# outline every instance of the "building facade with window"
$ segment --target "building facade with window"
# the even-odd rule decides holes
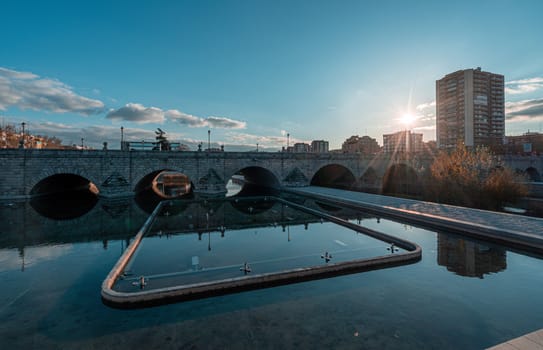
[[[386,154],[409,153],[419,153],[423,151],[423,133],[413,133],[408,130],[389,134],[383,134],[383,152]]]
[[[327,153],[329,150],[329,143],[328,141],[320,140],[313,140],[311,143],[311,152],[316,153]]]
[[[462,70],[451,73],[436,82],[436,135],[438,147],[442,149],[449,149],[454,148],[460,143],[472,148],[481,145],[497,147],[503,144],[505,130],[504,89],[504,76],[484,71],[480,68]]]
[[[379,145],[375,139],[368,136],[364,136],[360,137],[358,135],[354,135],[345,140],[342,145],[342,153],[356,153],[368,155],[372,155],[378,153],[381,149]]]

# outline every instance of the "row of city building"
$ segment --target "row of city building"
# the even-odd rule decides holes
[[[381,147],[375,138],[368,136],[362,136],[354,135],[345,140],[342,145],[341,149],[329,150],[329,141],[319,140],[312,141],[311,144],[303,143],[296,143],[288,148],[284,150],[288,152],[307,153],[322,153],[326,152],[339,153],[355,153],[365,155],[374,155],[380,153],[388,154],[407,153],[424,153],[422,152],[435,153],[438,149],[438,145],[436,141],[423,142],[423,133],[415,133],[408,130],[383,135],[383,146]],[[496,154],[543,154],[543,133],[533,132],[527,132],[522,135],[516,136],[505,136],[503,144],[481,143],[475,144],[475,146],[482,145],[489,146]]]
[[[382,152],[386,154],[403,153],[421,153],[429,150],[442,149],[446,150],[453,149],[460,144],[472,148],[480,146],[486,146],[496,153],[533,154],[543,154],[543,133],[529,132],[519,136],[505,136],[505,87],[503,75],[483,71],[479,68],[473,69],[460,70],[446,75],[441,79],[436,81],[436,142],[423,143],[423,133],[415,133],[408,130],[383,135],[383,144],[381,148],[376,140],[368,136],[351,136],[343,144],[341,150],[334,150],[330,152],[357,153],[370,155]],[[328,152],[328,143],[324,141],[313,141],[311,145],[299,142],[286,150],[293,152]],[[326,146],[314,148],[315,143]]]
[[[337,153],[354,153],[368,155],[373,155],[383,152],[387,154],[398,153],[420,153],[425,149],[425,145],[423,141],[423,135],[420,133],[415,133],[408,130],[383,135],[383,147],[380,146],[376,139],[366,136],[362,136],[354,135],[345,140],[342,145],[341,149],[329,150],[329,142],[324,140],[315,140],[310,143],[296,143],[292,146],[287,147],[284,151],[288,152],[305,153],[324,153],[328,152]],[[431,144],[436,142],[429,141]]]

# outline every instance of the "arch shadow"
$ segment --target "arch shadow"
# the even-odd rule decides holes
[[[274,173],[265,168],[257,166],[250,166],[241,169],[237,172],[233,174],[229,180],[228,189],[230,182],[235,182],[240,187],[238,192],[232,191],[231,194],[227,194],[227,196],[232,197],[267,196],[272,196],[279,195],[281,187],[280,182]]]
[[[330,164],[320,168],[313,176],[310,182],[311,186],[317,186],[334,188],[343,189],[351,189],[355,186],[356,182],[356,178],[350,170],[344,166],[337,164]]]
[[[387,170],[383,179],[382,194],[386,195],[390,195],[414,197],[421,196],[422,190],[419,178],[415,170],[411,167],[405,164],[396,164],[390,166]]]

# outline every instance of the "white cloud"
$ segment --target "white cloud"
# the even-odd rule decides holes
[[[0,67],[0,110],[5,110],[9,107],[13,106],[23,109],[62,113],[70,112],[77,113],[84,115],[89,115],[101,113],[104,109],[104,105],[102,101],[92,99],[76,94],[71,87],[59,81],[46,78],[41,78],[37,75],[29,72],[20,72]]]
[[[434,101],[426,103],[423,103],[416,106],[416,110],[422,113],[424,112],[428,112],[430,110],[434,110],[435,112],[436,103],[435,99]]]
[[[246,122],[238,121],[228,118],[224,117],[210,116],[204,120],[209,124],[209,126],[214,128],[237,129],[245,129],[246,127]]]
[[[190,127],[206,127],[228,129],[246,129],[246,122],[239,121],[224,117],[210,116],[206,118],[203,118],[184,113],[177,110],[169,110],[164,113],[168,119]]]
[[[174,109],[165,111],[156,107],[146,107],[140,104],[134,103],[130,103],[116,110],[112,110],[107,114],[106,118],[117,121],[125,120],[142,124],[147,123],[162,123],[167,119],[174,122],[191,127],[206,127],[222,129],[242,129],[246,128],[246,122],[236,120],[224,117],[211,116],[206,118],[199,117],[182,112]]]
[[[112,110],[107,114],[106,118],[116,121],[121,121],[121,120],[133,122],[141,124],[148,123],[163,123],[165,119],[165,113],[160,108],[154,107],[146,107],[140,104],[136,103],[129,103],[122,107],[116,110]]]
[[[510,81],[505,83],[505,92],[512,95],[517,94],[522,94],[536,91],[543,88],[543,77],[536,77],[532,78]]]
[[[506,102],[505,105],[506,118],[512,122],[516,121],[539,120],[543,119],[543,98],[526,100],[514,102]]]
[[[192,127],[203,127],[207,126],[203,118],[201,118],[175,110],[169,110],[164,113],[168,119],[179,123],[185,125]]]

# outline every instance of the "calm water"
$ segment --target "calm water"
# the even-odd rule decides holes
[[[433,232],[353,212],[333,211],[372,228],[417,242],[423,248],[423,260],[416,264],[363,273],[139,310],[116,310],[103,305],[100,298],[100,284],[148,214],[133,202],[111,204],[98,202],[85,215],[61,220],[49,218],[38,213],[30,203],[0,204],[1,233],[0,238],[0,274],[3,287],[0,291],[0,348],[113,348],[117,349],[152,348],[255,348],[480,349],[543,327],[543,299],[541,295],[543,284],[543,261],[499,246],[478,243],[462,237]],[[288,233],[294,236],[309,233],[312,227],[322,225],[295,214],[282,215],[281,210],[267,204],[226,203],[208,202],[202,205],[187,204],[173,206],[168,216],[160,219],[155,228],[166,234],[202,230],[202,236],[188,234],[169,237],[187,237],[202,244],[204,254],[207,248],[207,225],[226,227],[224,243],[236,232],[252,233],[285,217],[291,223],[277,233],[286,242]],[[220,249],[220,232],[211,235],[211,252]],[[211,210],[215,221],[209,223],[204,215]],[[335,209],[307,201],[307,206]],[[227,248],[232,250],[245,248],[241,245]]]
[[[206,218],[199,228],[191,225],[193,213],[200,212],[203,208],[197,203],[191,203],[180,216],[163,216],[152,225],[125,269],[123,278],[119,279],[112,289],[125,292],[140,292],[139,277],[144,276],[146,280],[146,290],[241,277],[248,274],[243,269],[245,262],[250,270],[249,277],[255,275],[336,263],[387,255],[392,248],[397,255],[405,251],[397,247],[390,248],[390,244],[333,223],[321,221],[320,217],[301,212],[281,203],[267,203],[266,210],[254,214],[253,218],[260,221],[261,226],[254,223],[246,223],[243,214],[238,215],[238,224],[226,223],[224,208],[220,207],[217,211],[211,208],[202,216]],[[257,210],[252,201],[246,205],[249,212]],[[177,230],[165,231],[164,227],[177,227]],[[227,215],[236,217],[236,212]],[[175,220],[176,224],[169,223]]]

